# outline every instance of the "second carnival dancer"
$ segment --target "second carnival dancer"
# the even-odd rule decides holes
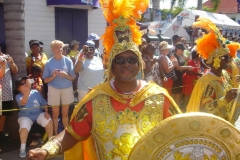
[[[225,119],[233,124],[236,119],[234,116],[234,101],[237,95],[237,89],[233,87],[233,83],[232,79],[227,72],[229,65],[232,60],[232,58],[236,56],[236,52],[239,48],[239,44],[234,42],[226,44],[227,41],[223,38],[215,24],[209,20],[205,18],[199,18],[198,21],[193,24],[194,27],[198,27],[207,30],[208,33],[203,36],[196,41],[197,45],[197,52],[205,59],[211,70],[201,77],[196,83],[189,101],[187,108],[187,112],[196,112],[200,111],[214,114]]]
[[[144,12],[148,6],[148,0],[137,0],[133,1],[125,0],[120,1],[114,0],[101,2],[104,11],[104,15],[109,25],[106,29],[106,31],[102,38],[108,60],[108,79],[111,72],[114,76],[113,79],[97,86],[90,91],[76,107],[70,122],[66,129],[59,134],[52,138],[41,148],[30,150],[28,156],[29,160],[37,159],[39,160],[48,159],[59,155],[64,152],[65,159],[69,160],[78,159],[78,160],[85,159],[91,160],[96,159],[104,160],[109,159],[116,159],[127,160],[130,153],[136,142],[164,119],[175,114],[181,113],[181,111],[165,89],[160,87],[152,82],[147,83],[136,79],[139,70],[143,71],[142,58],[138,46],[141,42],[141,34],[137,25],[135,19],[140,18],[140,13]]]

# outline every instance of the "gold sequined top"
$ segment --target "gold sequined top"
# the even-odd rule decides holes
[[[163,120],[164,101],[164,97],[163,93],[158,95],[154,95],[146,99],[144,103],[144,107],[138,112],[134,111],[129,107],[122,111],[116,112],[110,101],[110,97],[102,95],[100,95],[93,99],[92,103],[93,111],[93,121],[92,134],[95,140],[98,156],[100,160],[103,160],[119,158],[122,160],[127,160],[131,150],[136,142],[145,134]]]
[[[76,119],[80,120],[85,119],[84,118],[87,113],[84,104],[90,100],[92,100],[92,126],[91,133],[93,137],[95,142],[95,146],[97,153],[98,159],[102,160],[113,159],[120,159],[124,160],[128,159],[128,156],[135,143],[144,135],[150,130],[163,120],[164,112],[168,111],[172,115],[182,112],[180,110],[173,100],[168,94],[166,90],[151,82],[147,84],[139,91],[135,95],[130,101],[131,102],[127,101],[117,94],[115,90],[111,87],[109,81],[98,86],[92,90],[88,96],[84,98],[76,108],[73,114],[72,120]],[[125,109],[118,111],[115,110],[113,105],[111,102],[111,98],[127,106]],[[68,126],[67,131],[75,138],[80,140],[80,137],[73,131],[71,126]],[[143,107],[138,111],[133,110],[133,106],[134,107],[140,103],[143,103]],[[164,107],[165,97],[172,103]],[[81,103],[84,107],[80,107]]]

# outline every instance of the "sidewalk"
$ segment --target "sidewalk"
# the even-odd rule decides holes
[[[8,152],[1,154],[0,155],[0,160],[22,160],[27,158],[21,158],[18,156],[19,152],[19,150],[16,150]],[[61,160],[65,159],[62,157],[57,158],[51,159],[54,160]],[[27,147],[27,151],[28,151],[32,148],[29,147]]]

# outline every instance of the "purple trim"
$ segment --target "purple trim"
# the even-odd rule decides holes
[[[84,2],[88,0],[47,0],[47,5],[89,5],[94,7],[95,8],[99,8],[99,0],[89,0],[92,1],[93,4],[89,4]]]

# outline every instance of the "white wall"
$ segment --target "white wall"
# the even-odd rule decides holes
[[[25,49],[27,53],[30,49],[29,48],[29,40],[34,39],[36,39],[43,42],[44,44],[44,49],[48,56],[49,57],[51,57],[52,53],[50,47],[50,42],[55,39],[55,18],[54,7],[48,7],[46,4],[46,0],[25,0]]]
[[[46,0],[39,0],[35,1],[31,0],[25,0],[25,49],[28,53],[29,49],[29,40],[34,39],[41,40],[44,44],[44,49],[49,57],[53,56],[51,50],[50,45],[51,41],[55,39],[55,13],[54,6],[47,6],[46,4]],[[88,9],[88,35],[91,33],[95,33],[100,36],[103,34],[106,26],[106,22],[103,16],[102,10],[100,9],[92,9],[92,7],[86,6],[80,6],[76,5],[68,6],[61,5],[56,7],[82,9]],[[100,47],[101,52],[103,48],[101,44]]]
[[[88,35],[92,34],[90,33],[95,33],[99,36],[102,36],[104,34],[106,26],[107,26],[107,23],[103,15],[102,9],[92,9],[94,10],[89,10],[88,13]],[[103,52],[103,47],[101,41],[100,42],[99,48],[101,53],[103,53],[102,50]]]
[[[238,24],[238,20],[240,20],[240,13],[236,13],[234,14],[226,14],[226,16],[228,16],[230,18],[235,18],[235,20]]]

